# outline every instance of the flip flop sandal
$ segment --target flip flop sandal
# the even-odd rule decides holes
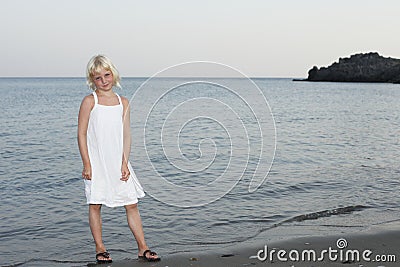
[[[143,256],[138,256],[139,259],[144,260],[150,262],[154,262],[162,260],[159,257],[155,258],[151,258],[146,256],[146,254],[149,254],[149,256],[157,256],[157,253],[150,250],[147,250],[143,252]]]
[[[101,264],[104,263],[112,263],[112,259],[110,259],[110,256],[109,252],[106,251],[101,253],[96,254],[96,259],[97,263]],[[105,258],[104,260],[100,260],[99,257],[101,257]]]

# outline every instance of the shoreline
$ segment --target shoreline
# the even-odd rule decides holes
[[[294,82],[306,82],[321,83],[325,82],[332,83],[356,83],[375,84],[400,84],[400,82],[394,82],[376,81],[356,81],[358,80],[352,81],[345,81],[327,80],[311,80],[307,78],[302,79],[294,78],[291,80]]]
[[[212,252],[192,252],[169,255],[159,255],[163,259],[159,262],[146,262],[135,259],[129,260],[115,260],[112,264],[104,265],[88,264],[88,266],[112,266],[116,267],[141,266],[195,266],[274,266],[278,267],[282,266],[295,267],[318,266],[379,266],[384,267],[398,266],[400,261],[400,255],[397,250],[400,246],[400,220],[395,221],[372,227],[365,231],[349,234],[326,236],[312,236],[295,238],[273,242],[271,244],[265,243],[252,244],[248,246],[238,245],[222,248],[220,250]],[[386,258],[387,262],[379,262],[374,260],[377,256],[381,258]],[[308,254],[315,250],[315,262],[313,259],[313,254]],[[288,261],[279,260],[278,254],[282,258]],[[304,254],[305,260],[302,262],[302,254]],[[265,257],[265,261],[259,260]],[[267,255],[263,252],[267,250]],[[359,254],[359,260],[356,259]]]

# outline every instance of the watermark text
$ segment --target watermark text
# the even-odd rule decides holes
[[[289,261],[296,262],[321,262],[326,260],[334,262],[338,261],[343,262],[358,262],[362,261],[369,262],[396,262],[396,254],[377,255],[379,254],[374,255],[373,251],[368,249],[363,250],[353,249],[347,249],[348,244],[345,238],[339,238],[336,243],[336,247],[328,247],[327,249],[323,249],[319,251],[312,249],[305,249],[301,250],[293,249],[289,250],[272,248],[270,250],[266,244],[263,249],[258,251],[257,256],[258,260],[272,262],[276,261],[285,262]]]

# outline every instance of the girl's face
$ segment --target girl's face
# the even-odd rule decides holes
[[[97,89],[101,90],[105,90],[107,91],[112,89],[113,85],[113,75],[111,71],[102,69],[100,72],[96,73],[95,74],[93,77],[93,82],[94,82]]]

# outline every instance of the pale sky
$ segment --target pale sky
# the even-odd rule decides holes
[[[144,0],[140,1],[120,0],[0,0],[1,8],[0,14],[1,50],[0,77],[30,76],[51,77],[84,77],[87,61],[95,54],[104,54],[110,57],[124,77],[148,77],[169,66],[190,61],[213,61],[231,66],[251,77],[305,77],[312,66],[328,66],[339,58],[360,52],[378,51],[382,56],[400,58],[400,0],[337,0],[333,1],[313,0],[293,1],[287,0],[203,0],[199,1],[183,0]]]

